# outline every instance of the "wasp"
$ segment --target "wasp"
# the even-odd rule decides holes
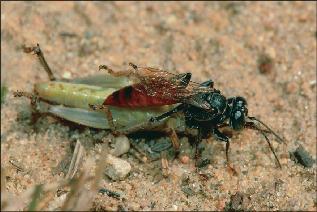
[[[130,133],[137,130],[150,129],[165,123],[165,130],[170,136],[175,150],[179,147],[177,131],[184,131],[184,127],[197,130],[195,145],[203,139],[213,136],[218,140],[226,143],[226,158],[229,165],[229,155],[230,139],[219,129],[229,127],[236,131],[240,131],[246,128],[256,130],[262,134],[267,142],[279,166],[281,166],[267,135],[272,133],[280,143],[285,141],[263,122],[255,117],[248,116],[247,100],[239,96],[226,98],[220,91],[214,88],[214,83],[211,79],[202,83],[191,82],[191,73],[175,74],[159,69],[147,67],[139,67],[134,64],[130,63],[131,69],[127,71],[121,71],[115,72],[103,64],[98,69],[106,69],[109,74],[105,75],[88,77],[71,80],[57,80],[46,61],[39,45],[32,47],[24,47],[24,52],[36,54],[49,77],[51,81],[35,84],[33,93],[18,91],[13,94],[18,97],[23,96],[30,98],[33,112],[36,113],[40,112],[48,113],[79,124],[100,129],[110,129],[116,133]],[[166,124],[171,117],[176,117],[176,124],[171,127]]]
[[[170,105],[178,103],[174,108],[158,116],[150,118],[148,122],[142,125],[132,127],[122,132],[126,133],[137,130],[161,121],[179,113],[184,115],[186,127],[199,130],[195,141],[196,146],[203,138],[208,138],[211,134],[218,140],[226,143],[226,158],[229,165],[229,158],[228,154],[230,145],[230,139],[218,129],[225,127],[229,127],[236,131],[240,131],[246,128],[256,130],[262,134],[267,142],[280,168],[280,163],[271,144],[267,134],[272,134],[276,137],[278,142],[284,142],[284,140],[278,135],[267,125],[257,118],[248,115],[247,101],[244,97],[238,96],[226,98],[220,91],[214,88],[214,82],[209,80],[199,84],[190,80],[191,78],[191,73],[180,74],[176,75],[163,70],[147,67],[138,67],[137,65],[130,63],[132,70],[116,72],[104,65],[99,66],[100,69],[105,69],[113,76],[131,76],[137,79],[137,83],[122,88],[114,92],[106,98],[102,105],[89,105],[94,109],[107,109],[108,106],[112,106],[124,108],[142,108],[152,106],[157,106]],[[175,148],[179,147],[176,133],[171,128],[172,141]],[[111,111],[105,110],[108,115],[108,122],[112,123],[111,119]],[[112,131],[116,131],[115,126],[111,124]],[[196,158],[198,157],[197,146],[196,147]]]

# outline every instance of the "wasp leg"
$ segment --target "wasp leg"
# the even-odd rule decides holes
[[[184,104],[182,104],[169,111],[157,117],[154,117],[150,118],[149,122],[153,122],[152,123],[161,121],[161,120],[166,118],[170,116],[175,113],[182,111],[184,108]]]
[[[216,138],[221,141],[226,142],[226,157],[228,168],[229,168],[231,172],[232,171],[234,175],[238,175],[237,174],[236,170],[232,167],[230,160],[229,155],[230,142],[228,137],[221,132],[216,128],[213,128],[212,132],[215,137]]]
[[[267,129],[262,129],[257,126],[254,122],[246,122],[245,126],[244,126],[245,128],[255,130],[260,132],[265,138],[277,162],[279,167],[281,168],[281,165],[277,156],[267,136],[266,137],[266,133],[275,135],[277,134],[272,131]],[[226,123],[222,123],[221,125],[218,125],[218,128],[226,127],[230,125]],[[282,138],[281,138],[278,136],[277,138],[281,140],[283,142]]]
[[[263,129],[259,129],[255,124],[256,123],[250,122],[246,122],[245,126],[244,127],[244,128],[256,130],[260,132],[265,133],[272,134],[272,132],[268,130]],[[220,128],[229,127],[229,124],[227,123],[223,123],[219,125],[217,125],[218,130]]]
[[[199,144],[202,140],[202,131],[200,127],[198,129],[198,133],[195,139],[194,145],[195,151],[195,163],[196,171],[198,171],[198,160],[199,160],[201,156],[200,151],[198,147]]]
[[[244,127],[244,128],[256,130],[263,133],[268,133],[270,134],[271,133],[272,135],[271,131],[263,129],[259,129],[255,124],[256,123],[250,122],[246,122],[245,126]],[[217,126],[218,130],[220,128],[228,127],[231,126],[227,123],[222,123],[218,125]]]
[[[218,125],[217,126],[218,130],[220,128],[229,127],[229,124],[227,123],[222,123]]]
[[[48,76],[51,81],[55,81],[56,79],[47,62],[41,49],[40,48],[39,44],[36,45],[38,46],[33,47],[29,47],[23,46],[23,49],[25,53],[32,53],[32,52],[37,55],[38,58],[45,71],[47,72]]]

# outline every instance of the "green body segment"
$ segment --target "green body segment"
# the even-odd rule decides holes
[[[74,108],[66,107],[59,105],[51,105],[47,111],[42,110],[42,112],[48,112],[54,115],[72,122],[86,126],[99,129],[110,129],[105,113],[98,111],[92,111],[84,109],[78,108]],[[143,110],[143,111],[139,109],[137,110],[121,108],[111,107],[110,111],[111,109],[114,124],[117,128],[122,129],[127,128],[143,123],[147,121],[154,116],[158,116],[167,111],[167,107],[158,108],[154,110],[148,109]],[[179,116],[176,121],[177,125],[176,128],[184,127],[184,122]]]
[[[101,105],[108,96],[120,88],[132,83],[125,78],[117,77],[108,77],[105,79],[96,78],[92,80],[90,78],[69,82],[52,81],[44,83],[39,83],[34,86],[34,91],[41,99],[50,104],[49,108],[42,112],[48,112],[54,115],[70,121],[90,127],[102,129],[109,129],[109,125],[104,112],[100,111],[93,111],[89,108],[89,104]],[[176,106],[172,105],[170,106],[135,108],[129,108],[109,107],[113,117],[113,121],[116,127],[124,128],[133,126],[149,120],[152,117],[158,116]],[[119,79],[119,85],[114,82]],[[96,84],[96,79],[100,80]]]
[[[66,106],[78,108],[89,109],[89,105],[87,104],[101,105],[107,97],[117,89],[111,88],[104,88],[97,86],[82,84],[76,84],[64,82],[56,82],[52,81],[52,82],[43,83],[39,83],[35,85],[34,89],[36,94],[43,99],[50,102],[57,104],[61,104]]]

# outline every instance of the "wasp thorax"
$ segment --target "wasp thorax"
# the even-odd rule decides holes
[[[210,105],[217,110],[218,113],[223,113],[225,110],[227,105],[226,98],[222,95],[218,93],[213,93],[209,95],[208,94],[207,100]]]

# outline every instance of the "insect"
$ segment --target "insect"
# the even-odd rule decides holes
[[[128,133],[149,127],[160,125],[175,114],[183,115],[184,119],[177,119],[177,126],[168,127],[166,131],[170,136],[176,149],[178,148],[177,135],[174,128],[180,127],[182,132],[184,126],[198,130],[195,145],[203,139],[211,135],[226,143],[226,157],[229,165],[228,153],[230,144],[228,137],[222,133],[219,129],[230,126],[233,130],[241,130],[245,128],[257,130],[264,136],[280,167],[280,163],[266,134],[274,134],[280,143],[284,140],[265,124],[257,118],[248,116],[247,101],[242,97],[225,98],[218,89],[213,88],[213,81],[209,80],[200,84],[190,81],[191,75],[190,73],[176,75],[157,69],[147,67],[143,68],[132,64],[133,71],[114,72],[105,66],[99,67],[107,69],[110,75],[78,79],[70,81],[64,80],[57,81],[50,69],[38,44],[37,47],[25,48],[25,52],[32,52],[36,54],[47,72],[51,81],[47,83],[39,83],[34,86],[34,94],[26,92],[15,92],[15,96],[26,96],[32,100],[33,111],[43,111],[86,126],[103,129],[111,129],[120,128],[121,133]],[[101,109],[101,110],[92,111],[88,108]],[[131,78],[135,78],[139,83],[134,82]]]
[[[230,145],[229,138],[218,129],[228,126],[237,131],[247,128],[259,131],[263,135],[280,167],[282,167],[266,134],[274,134],[280,143],[285,141],[263,122],[255,117],[248,116],[247,102],[245,98],[239,96],[227,98],[221,94],[221,92],[213,87],[213,81],[209,80],[200,84],[190,81],[191,73],[176,75],[157,69],[145,67],[139,67],[130,63],[134,70],[114,73],[109,67],[101,66],[114,76],[135,76],[139,82],[122,88],[116,91],[106,98],[102,105],[97,106],[93,105],[93,109],[100,108],[107,108],[107,106],[113,106],[125,108],[134,108],[150,106],[159,106],[180,103],[179,105],[168,111],[158,116],[150,118],[148,123],[144,123],[144,125],[156,123],[178,113],[184,114],[186,127],[198,129],[198,133],[195,144],[197,145],[202,139],[208,137],[212,134],[216,139],[226,143],[226,157],[229,165],[229,158],[228,153]],[[173,141],[174,147],[178,147],[178,139],[174,137]],[[111,111],[107,110],[108,116],[109,123],[111,123]],[[140,129],[140,126],[130,128],[130,132]],[[128,133],[129,129],[123,132]],[[112,124],[112,129],[116,130]],[[175,134],[171,128],[172,134]]]
[[[38,58],[45,71],[46,71],[50,79],[48,82],[40,82],[35,84],[33,93],[21,91],[14,92],[15,96],[19,97],[23,96],[31,99],[32,110],[35,115],[43,113],[47,113],[82,125],[99,129],[109,129],[109,125],[106,117],[103,112],[90,110],[89,104],[102,104],[106,97],[117,90],[132,83],[132,81],[126,77],[114,77],[110,75],[104,74],[69,80],[67,79],[57,79],[52,72],[44,57],[43,53],[39,45],[32,47],[24,47],[24,51],[27,53],[34,53]],[[166,106],[154,107],[138,109],[110,107],[113,114],[113,122],[117,125],[123,128],[132,126],[145,121],[154,115],[158,115],[172,107]],[[178,121],[180,126],[182,121]]]
[[[21,91],[14,92],[14,96],[19,97],[26,97],[31,99],[32,117],[32,122],[36,122],[40,115],[52,115],[81,125],[99,129],[110,129],[108,120],[103,112],[97,111],[93,111],[89,108],[89,104],[99,104],[103,103],[104,99],[112,93],[117,90],[132,83],[127,77],[115,77],[105,74],[69,80],[65,79],[56,79],[44,57],[39,45],[32,47],[24,47],[25,53],[33,53],[38,56],[39,61],[48,75],[50,80],[49,82],[42,82],[34,84],[34,89],[33,93]],[[112,117],[112,122],[122,129],[129,128],[138,124],[144,122],[153,116],[159,115],[169,110],[172,107],[166,106],[158,106],[139,109],[137,108],[123,108],[111,107]],[[185,121],[181,117],[177,117],[170,122],[171,119],[156,126],[150,129],[165,132],[165,125],[173,124],[173,128],[178,132],[184,132]],[[164,160],[162,158],[162,165]]]

